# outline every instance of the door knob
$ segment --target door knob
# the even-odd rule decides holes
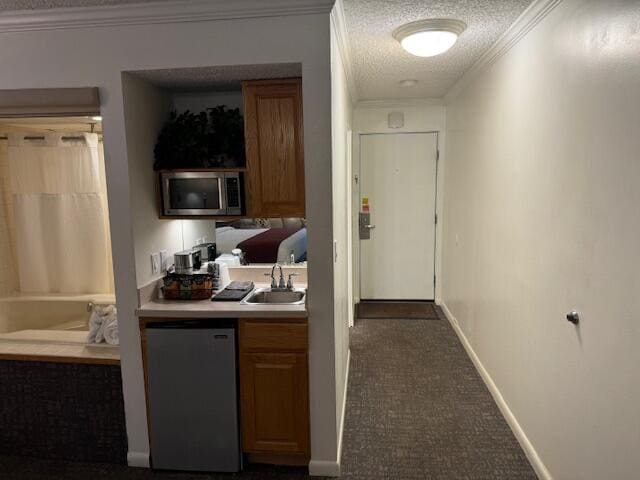
[[[373,229],[377,226],[370,224],[366,224],[368,225],[364,225],[365,228],[369,229]]]
[[[566,317],[567,320],[575,325],[577,325],[579,322],[579,314],[577,311],[573,310],[567,314]]]

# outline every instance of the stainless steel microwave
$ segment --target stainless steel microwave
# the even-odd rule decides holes
[[[239,172],[194,172],[164,172],[160,173],[163,212],[163,216],[210,216],[243,215],[243,174]]]

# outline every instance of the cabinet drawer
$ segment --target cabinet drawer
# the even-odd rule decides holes
[[[241,351],[301,351],[306,352],[308,349],[308,329],[307,322],[303,323],[268,321],[261,319],[253,320],[248,319],[244,320],[240,320],[239,337],[239,346]]]

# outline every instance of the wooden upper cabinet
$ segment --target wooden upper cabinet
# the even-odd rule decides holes
[[[245,136],[247,164],[246,182],[247,215],[251,217],[305,217],[305,185],[303,139],[302,94],[301,79],[243,81]]]

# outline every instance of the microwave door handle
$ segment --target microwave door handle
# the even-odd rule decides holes
[[[227,208],[226,201],[227,197],[226,190],[226,174],[222,174],[219,178],[219,187],[218,191],[219,197],[219,207],[220,213],[227,214]]]
[[[162,186],[162,194],[163,192],[162,198],[164,209],[164,214],[167,215],[169,214],[172,208],[170,201],[170,179],[167,177],[161,174]]]

